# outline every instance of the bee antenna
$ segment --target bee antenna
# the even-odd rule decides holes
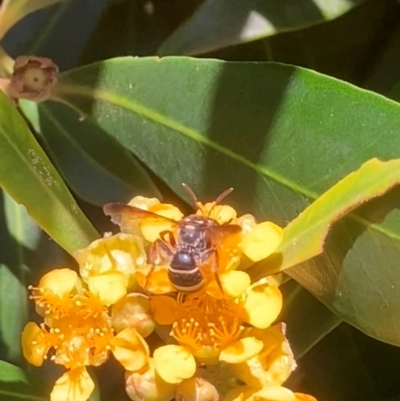
[[[182,186],[184,189],[188,194],[190,198],[193,203],[193,204],[196,208],[197,206],[198,201],[196,196],[192,189],[186,184],[184,183],[182,183]]]
[[[224,199],[235,189],[232,187],[226,190],[221,194],[218,197],[215,202],[215,205],[217,205],[221,203],[223,199]]]
[[[211,213],[215,207],[221,203],[223,199],[229,195],[234,189],[233,187],[226,189],[222,194],[221,193],[218,197],[214,203],[214,204],[211,208],[208,213],[208,215],[211,215]]]

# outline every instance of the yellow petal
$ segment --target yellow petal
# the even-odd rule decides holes
[[[163,325],[169,325],[173,323],[176,318],[176,314],[177,302],[174,298],[166,296],[154,296],[150,297],[150,308],[152,312],[153,317],[158,324]]]
[[[207,284],[206,292],[210,295],[216,298],[220,298],[224,295],[228,295],[234,298],[236,298],[243,294],[250,286],[251,282],[250,276],[246,273],[242,271],[237,271],[233,270],[219,275],[219,277],[223,290],[224,294],[221,294],[221,290],[215,280],[208,285]]]
[[[132,328],[128,327],[116,335],[115,337],[111,339],[110,343],[112,351],[116,359],[123,365],[126,370],[133,371],[138,371],[146,365],[149,357],[149,349],[147,344],[141,336]]]
[[[90,292],[96,296],[106,305],[111,305],[119,301],[127,293],[128,279],[123,273],[117,272],[111,272],[104,274],[93,276],[87,278],[87,282]]]
[[[141,196],[137,196],[135,197],[129,201],[128,205],[137,207],[144,210],[148,210],[155,205],[160,204],[160,201],[156,198],[149,198]]]
[[[166,265],[159,266],[155,266],[147,265],[136,272],[135,277],[139,285],[144,289],[152,294],[164,294],[172,292],[177,292],[175,288],[172,284],[168,277],[168,273],[169,267]]]
[[[263,346],[263,342],[253,337],[246,337],[239,340],[227,347],[221,351],[219,359],[225,362],[234,364],[243,362],[255,356],[262,350]]]
[[[260,354],[242,363],[238,363],[230,366],[232,373],[240,380],[244,382],[249,386],[255,388],[260,388],[264,386],[278,385],[279,386],[287,380],[296,366],[294,359],[293,353],[287,340],[285,334],[285,326],[282,322],[267,329],[250,329],[248,333],[263,342],[264,347]]]
[[[228,392],[224,398],[223,401],[246,401],[249,397],[250,399],[251,392],[255,392],[258,390],[252,390],[250,387],[246,386],[242,386],[234,388],[232,390],[228,391]],[[244,396],[246,395],[247,397]]]
[[[296,401],[317,401],[313,396],[301,393],[294,393],[296,398]]]
[[[288,389],[280,386],[266,386],[251,395],[255,398],[268,401],[296,401],[296,397],[293,392]]]
[[[159,238],[160,233],[163,231],[171,231],[173,228],[173,223],[160,219],[154,218],[148,217],[150,218],[143,218],[140,222],[140,226],[142,234],[147,241],[152,242]],[[181,220],[183,216],[179,209],[172,205],[168,204],[157,204],[148,209],[152,212],[164,217],[177,221]]]
[[[55,384],[52,392],[50,396],[50,401],[87,401],[91,394],[94,388],[94,384],[88,373],[85,368],[78,368],[69,371],[65,373],[57,380]]]
[[[241,246],[244,254],[254,262],[264,259],[274,253],[282,241],[283,237],[283,232],[282,228],[270,222],[264,222],[259,224],[258,224],[249,232],[244,235],[241,242]]]
[[[151,207],[149,210],[161,216],[177,221],[182,220],[183,216],[182,212],[175,206],[170,204],[165,204],[161,203]]]
[[[210,202],[200,206],[203,208],[198,210],[203,213],[201,214],[207,215],[211,218],[215,219],[219,224],[223,224],[228,223],[233,220],[237,218],[237,213],[234,208],[228,205],[215,205],[215,202]]]
[[[55,269],[42,276],[38,286],[39,288],[43,288],[50,289],[54,295],[58,295],[61,299],[65,295],[70,293],[79,283],[79,281],[77,273],[70,269],[65,268],[61,269]]]
[[[271,385],[272,386],[267,386],[260,389],[257,389],[246,386],[242,386],[229,391],[223,401],[255,401],[253,400],[262,401],[296,401],[296,398],[293,392],[283,387]]]
[[[41,341],[41,337],[43,333],[39,326],[33,322],[28,322],[23,331],[21,340],[22,346],[23,354],[26,360],[31,364],[35,366],[41,366],[43,362],[45,356],[48,350],[48,346],[46,345],[45,341]]]
[[[129,289],[134,290],[137,285],[134,275],[137,269],[145,265],[147,257],[145,251],[143,239],[137,235],[131,235],[123,233],[119,233],[112,236],[99,239],[91,243],[87,248],[74,252],[74,258],[78,261],[80,268],[80,274],[85,282],[90,277],[108,273],[117,272],[124,274],[129,281]]]
[[[168,383],[163,380],[156,371],[154,362],[152,358],[150,358],[146,370],[132,373],[133,372],[126,372],[125,378],[126,382],[126,390],[129,397],[133,400],[160,401],[168,401],[173,398],[177,385]]]
[[[219,394],[217,390],[214,385],[207,380],[201,377],[193,377],[180,382],[176,390],[175,396],[175,400],[180,401],[219,401]]]
[[[121,230],[121,232],[137,236],[138,235],[142,237],[143,235],[140,228],[140,222],[135,220],[124,214],[123,213],[120,217],[119,225]],[[155,205],[160,204],[160,201],[156,198],[148,198],[141,196],[136,196],[130,201],[129,201],[128,205],[136,207],[145,210],[149,210]]]
[[[154,360],[157,372],[163,380],[169,383],[180,383],[182,380],[187,379],[193,376],[196,370],[196,363],[192,354],[184,347],[177,345],[167,345],[157,348],[154,352]]]
[[[118,332],[119,332],[128,327],[134,328],[142,337],[146,337],[152,333],[155,327],[155,322],[151,315],[149,300],[147,296],[139,293],[131,293],[124,297],[115,304],[113,305],[111,313],[111,320],[113,328]]]
[[[253,288],[247,292],[243,307],[247,313],[247,322],[256,327],[262,329],[269,327],[278,316],[282,308],[282,295],[280,291],[276,286],[270,285],[266,285]]]

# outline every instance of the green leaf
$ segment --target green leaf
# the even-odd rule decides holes
[[[62,1],[68,1],[66,0],[37,0],[33,1],[29,0],[4,0],[1,5],[0,10],[0,18],[1,24],[0,35],[0,39],[3,38],[4,34],[20,20],[30,13],[41,9]]]
[[[290,280],[280,287],[283,294],[284,303],[282,311],[279,317],[279,321],[285,322],[287,326],[287,335],[296,360],[300,359],[328,334],[340,324],[341,320],[306,290],[293,280]]]
[[[316,71],[363,86],[366,75],[370,74],[371,65],[374,60],[370,55],[380,55],[382,50],[381,46],[398,21],[396,17],[399,5],[390,0],[377,1],[367,1],[361,7],[357,7],[350,12],[328,23],[318,24],[312,27],[298,31],[294,31],[279,35],[272,36],[256,42],[268,54],[268,61],[274,61],[311,68]],[[382,73],[388,75],[389,69],[394,70],[393,63],[388,65],[386,71]],[[231,49],[239,49],[239,55],[242,46],[235,46],[225,50],[225,54]]]
[[[303,357],[300,362],[298,368],[305,377],[309,385],[307,389],[307,393],[311,394],[318,400],[329,400],[352,401],[357,400],[380,401],[384,400],[383,395],[376,387],[376,375],[373,375],[364,357],[360,352],[359,347],[359,339],[355,338],[353,334],[355,329],[343,323],[330,333]]]
[[[0,361],[0,382],[4,383],[8,383],[17,382],[27,384],[28,382],[27,378],[25,374],[22,369],[16,366],[1,360]]]
[[[396,83],[390,91],[388,95],[390,98],[396,101],[400,102],[400,81]]]
[[[181,186],[182,181],[191,186],[201,200],[213,199],[227,187],[233,186],[235,190],[228,200],[242,214],[251,212],[259,219],[268,219],[283,226],[292,220],[315,199],[366,161],[375,157],[385,160],[400,158],[400,105],[383,97],[305,69],[270,63],[230,63],[214,60],[167,57],[160,60],[155,58],[119,58],[74,70],[63,75],[57,93],[85,112],[103,129],[132,151],[148,166],[181,196],[185,196]],[[341,318],[383,341],[400,344],[400,323],[397,318],[397,307],[400,303],[400,292],[395,288],[400,279],[400,224],[400,211],[395,209],[400,195],[394,190],[358,211],[359,219],[343,219],[336,224],[327,239],[325,252],[302,266],[300,281]],[[137,84],[134,90],[129,89],[127,81]]]
[[[103,12],[100,19],[86,44],[79,64],[88,64],[92,62],[122,55],[154,55],[161,44],[177,27],[193,14],[196,8],[203,0],[173,0],[169,2],[162,0],[155,0],[147,3],[129,0],[121,0],[117,1],[107,2],[107,7]]]
[[[161,196],[148,174],[128,151],[87,118],[83,121],[79,121],[79,115],[74,111],[61,104],[48,102],[39,106],[33,102],[21,102],[23,111],[40,137],[58,169],[74,192],[81,198],[93,204],[102,206],[106,203],[122,199],[128,202],[134,195]]]
[[[0,361],[0,400],[3,401],[22,400],[35,401],[46,401],[46,398],[35,394],[39,393],[34,387],[30,385],[24,371],[20,368],[4,361]]]
[[[69,252],[82,248],[98,237],[98,234],[80,210],[58,173],[49,161],[46,155],[36,141],[22,118],[5,95],[1,91],[0,96],[0,184],[16,202],[24,205],[32,218],[58,243]]]
[[[268,0],[249,0],[245,1],[235,0],[206,0],[194,14],[192,18],[175,31],[163,44],[157,54],[164,55],[182,54],[187,55],[207,52],[224,47],[255,40],[280,33],[303,28],[336,18],[365,1],[365,0],[287,0],[282,1]]]
[[[390,30],[391,34],[389,38],[385,40],[384,45],[380,47],[377,58],[369,65],[368,75],[363,85],[367,89],[383,94],[397,101],[400,99],[397,86],[396,85],[400,79],[400,69],[397,62],[400,56],[400,50],[398,45],[400,38],[400,27],[398,24]],[[398,22],[396,18],[396,23]]]
[[[53,6],[34,13],[25,18],[5,37],[4,44],[6,50],[15,57],[22,54],[29,55],[43,55],[55,61],[61,70],[66,70],[74,67],[80,64],[78,61],[90,34],[95,27],[101,13],[105,7],[109,0],[96,0],[80,1],[69,0],[59,2]],[[35,0],[29,0],[30,3],[35,3]],[[73,49],[73,51],[66,51],[66,49]]]
[[[373,159],[364,164],[360,169],[348,175],[322,195],[311,205],[306,208],[302,213],[285,227],[283,240],[276,252],[271,258],[272,263],[267,260],[259,262],[253,269],[251,273],[255,280],[270,274],[287,269],[300,264],[322,253],[325,239],[331,226],[338,220],[365,202],[381,195],[400,183],[400,159],[383,162]],[[287,271],[289,275],[301,276],[301,267]],[[300,279],[303,285],[310,290],[316,292],[311,284],[306,284]],[[350,216],[362,224],[368,223],[356,216]]]
[[[67,259],[67,254],[52,241],[50,241],[33,219],[29,217],[24,206],[18,204],[4,191],[0,190],[0,242],[2,246],[0,250],[0,356],[10,362],[23,366],[25,362],[22,356],[21,347],[21,333],[28,319],[28,296],[27,285],[37,283],[40,275],[56,266],[70,266],[72,261]]]
[[[27,320],[28,308],[28,297],[26,285],[27,263],[27,252],[36,250],[40,240],[41,230],[32,219],[28,216],[24,207],[15,203],[6,193],[1,192],[0,213],[0,238],[2,246],[0,253],[1,260],[0,267],[0,355],[10,361],[20,364],[22,357],[21,352],[20,335]]]

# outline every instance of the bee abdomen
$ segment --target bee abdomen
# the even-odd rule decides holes
[[[185,292],[190,292],[195,291],[201,288],[204,284],[204,279],[198,266],[192,254],[188,252],[177,252],[172,259],[168,273],[168,277],[171,282],[178,291]]]

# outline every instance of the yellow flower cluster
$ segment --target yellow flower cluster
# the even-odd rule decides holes
[[[50,397],[52,401],[86,401],[93,390],[94,384],[87,371],[86,366],[98,366],[104,363],[112,352],[115,358],[129,371],[138,371],[146,365],[150,354],[148,346],[144,339],[154,330],[155,324],[149,312],[149,300],[141,294],[127,294],[128,289],[136,287],[133,272],[145,259],[144,249],[141,241],[132,236],[121,234],[96,241],[86,249],[77,253],[76,257],[81,263],[81,278],[75,271],[65,268],[53,270],[43,276],[37,287],[30,287],[32,294],[31,298],[35,301],[37,313],[44,318],[40,326],[33,322],[27,324],[22,334],[22,347],[25,358],[33,365],[41,366],[46,358],[66,368],[67,372],[57,380]]]
[[[176,223],[185,218],[175,206],[161,203],[156,199],[136,197],[128,205],[150,212],[137,219],[128,214],[121,213],[115,221],[120,225],[122,233],[100,239],[74,255],[80,265],[80,277],[70,269],[55,270],[43,276],[38,286],[32,289],[37,311],[44,319],[43,324],[28,323],[22,336],[24,355],[30,363],[39,366],[48,355],[51,360],[66,367],[67,371],[55,384],[50,401],[86,401],[93,389],[93,383],[85,368],[90,365],[97,366],[105,362],[111,351],[126,370],[126,391],[133,400],[159,401],[180,400],[216,401],[223,396],[225,401],[297,401],[313,401],[313,397],[293,392],[281,386],[296,366],[282,323],[271,326],[281,311],[283,302],[277,277],[267,277],[254,283],[244,270],[251,264],[269,256],[278,248],[283,236],[282,229],[271,222],[256,223],[251,215],[238,217],[234,208],[213,202],[205,204],[197,203],[197,214],[213,220],[219,225],[235,225],[241,227],[238,231],[217,242],[218,265],[216,272],[207,260],[200,266],[196,266],[204,278],[204,285],[192,292],[179,292],[170,280],[168,263],[151,264],[148,255],[156,241],[167,231],[179,237],[179,227]],[[201,373],[218,365],[228,372],[231,388],[222,388]],[[155,328],[159,334],[166,333],[166,344],[150,352],[145,339]],[[170,243],[170,249],[176,252],[178,245]],[[165,217],[158,219],[154,214]]]

